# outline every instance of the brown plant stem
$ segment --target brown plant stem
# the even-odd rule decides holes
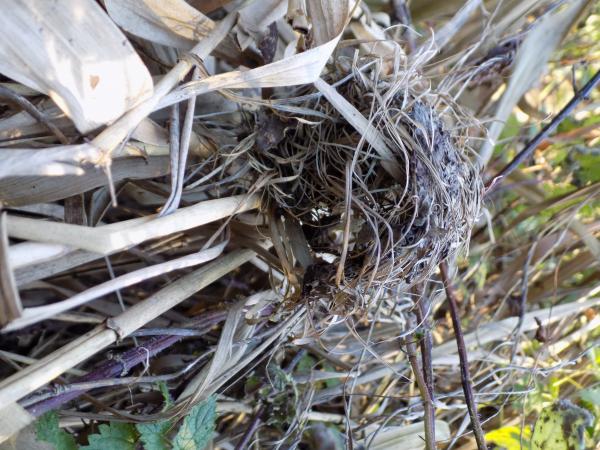
[[[423,336],[420,341],[420,345],[422,360],[424,378],[432,400],[433,402],[435,400],[434,391],[434,386],[432,360],[432,354],[433,342],[431,332],[431,319],[427,312],[427,306],[425,298],[421,298],[418,302],[416,310],[417,319],[422,325],[422,330]]]
[[[481,425],[478,414],[476,401],[473,393],[472,382],[469,371],[469,365],[466,347],[458,313],[458,307],[455,292],[448,275],[448,271],[446,262],[442,262],[439,266],[442,280],[448,301],[456,339],[460,363],[462,385],[469,414],[478,449],[481,450],[487,450],[484,434]]]
[[[558,126],[573,110],[580,102],[586,98],[600,81],[600,69],[586,84],[583,88],[578,91],[564,108],[532,139],[526,145],[496,176],[492,177],[486,185],[485,195],[487,195],[495,188],[523,162],[532,155],[536,148],[545,140],[547,136],[555,130]]]
[[[236,444],[235,450],[244,450],[249,448],[248,445],[252,437],[260,425],[262,421],[262,417],[265,412],[265,407],[261,405],[253,416],[250,423],[237,445]]]
[[[430,392],[424,377],[424,373],[419,363],[417,356],[415,341],[417,339],[414,332],[409,338],[405,339],[406,353],[413,372],[422,398],[424,403],[424,419],[425,441],[425,446],[426,450],[436,450],[435,425],[435,412]],[[415,327],[414,320],[409,315],[407,324],[410,329]]]

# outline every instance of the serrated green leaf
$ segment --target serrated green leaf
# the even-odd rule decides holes
[[[109,424],[103,424],[99,426],[99,434],[95,434],[88,436],[88,445],[80,448],[84,450],[135,450],[135,446],[138,436],[135,428],[133,424],[113,422]]]
[[[536,422],[532,438],[532,450],[545,450],[549,449],[558,450],[585,449],[584,435],[586,427],[591,425],[593,419],[588,411],[576,406],[570,402],[565,400],[560,400],[542,411]]]
[[[212,437],[215,428],[216,416],[216,400],[213,395],[203,402],[195,406],[185,418],[173,442],[173,450],[203,450],[207,445]]]
[[[160,422],[136,425],[137,430],[140,434],[140,439],[143,444],[145,450],[168,450],[171,448],[167,434],[171,426],[171,422],[166,420]]]
[[[37,440],[47,442],[54,446],[55,450],[76,450],[77,448],[76,442],[73,436],[61,429],[59,426],[58,414],[55,412],[49,412],[40,417],[36,423],[36,434]]]

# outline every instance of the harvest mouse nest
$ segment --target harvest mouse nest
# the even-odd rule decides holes
[[[366,287],[411,286],[428,278],[437,265],[467,245],[473,224],[479,212],[482,183],[478,172],[469,160],[468,131],[470,124],[444,96],[430,90],[417,74],[382,77],[377,65],[371,64],[359,69],[355,66],[344,73],[337,67],[335,72],[331,70],[326,80],[369,121],[382,137],[396,160],[401,175],[393,177],[386,170],[378,153],[329,101],[310,90],[299,91],[298,96],[260,114],[257,123],[257,145],[250,164],[258,170],[275,174],[268,190],[271,203],[283,214],[301,224],[315,262],[304,274],[304,290],[319,286],[344,286],[346,291],[365,292]]]

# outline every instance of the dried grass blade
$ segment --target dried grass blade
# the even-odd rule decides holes
[[[7,213],[0,211],[0,326],[13,320],[19,318],[22,314],[22,307],[20,298],[10,261],[9,244],[7,234]]]
[[[191,48],[196,42],[206,37],[215,27],[214,22],[183,0],[104,0],[109,15],[118,25],[131,34],[159,44],[187,50]]]
[[[350,11],[350,0],[306,0],[306,6],[312,25],[312,32],[315,46],[320,46],[328,42],[336,36],[340,35],[347,23]]]
[[[0,17],[0,26],[3,32],[0,38],[0,72],[7,76],[51,97],[54,101],[74,122],[80,132],[87,133],[118,118],[132,107],[152,94],[153,84],[149,72],[126,38],[94,0],[73,0],[69,2],[40,2],[33,0],[9,0],[3,4],[3,13]]]
[[[207,201],[185,208],[181,209],[170,215],[162,217],[150,216],[138,219],[133,219],[96,228],[60,223],[40,221],[33,219],[14,216],[9,216],[8,221],[9,235],[16,238],[65,245],[106,255],[137,245],[147,240],[153,239],[177,232],[189,229],[259,207],[260,199],[258,195],[247,196],[241,195],[227,198]]]
[[[97,285],[66,300],[39,307],[26,308],[21,317],[11,322],[0,331],[8,332],[20,329],[82,305],[113,292],[142,282],[150,278],[166,274],[173,271],[202,264],[217,258],[224,251],[227,241],[212,247],[186,256],[133,271]]]
[[[95,146],[109,153],[119,146],[141,122],[149,116],[164,96],[168,93],[179,83],[192,67],[191,58],[184,58],[156,84],[152,97],[132,109],[96,137],[92,142]],[[235,9],[218,23],[210,34],[189,52],[201,59],[206,58],[225,37],[233,26],[237,17],[237,12]]]
[[[84,162],[96,159],[100,156],[99,150],[88,144],[75,145],[61,146],[42,150],[38,149],[0,149],[0,179],[8,177],[39,175],[48,176],[71,175],[82,175],[86,172],[78,165]]]
[[[157,105],[157,109],[165,108],[175,103],[187,100],[191,97],[222,89],[234,89],[257,88],[290,86],[310,83],[315,81],[320,75],[327,61],[338,42],[341,35],[339,35],[328,42],[320,46],[267,65],[246,71],[233,71],[217,75],[195,82],[188,83],[168,95]]]
[[[464,4],[452,18],[426,43],[416,52],[419,53],[426,50],[432,47],[437,53],[438,49],[442,50],[448,44],[455,34],[459,32],[464,26],[473,13],[483,4],[482,0],[470,0]]]
[[[84,171],[83,176],[69,175],[52,177],[44,176],[12,176],[0,179],[0,199],[5,206],[20,206],[57,201],[73,195],[80,194],[105,185],[107,181],[106,173],[100,168],[84,166],[82,170]],[[135,180],[160,177],[166,175],[169,169],[168,158],[164,156],[151,156],[146,158],[136,157],[129,157],[114,159],[111,165],[112,178],[115,183],[127,179]],[[35,156],[45,152],[36,151]]]
[[[21,406],[15,403],[4,404],[0,410],[0,443],[4,442],[24,428],[35,420],[35,417],[29,413]]]
[[[373,450],[407,450],[420,449],[424,448],[424,426],[423,421],[409,425],[388,427],[385,431],[378,432],[372,439],[367,438],[360,442],[364,445]],[[440,420],[436,420],[435,423],[436,436],[435,434],[436,441],[445,441],[450,439],[450,429],[448,423]]]

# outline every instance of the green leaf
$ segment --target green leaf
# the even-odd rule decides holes
[[[488,432],[485,436],[487,441],[492,442],[498,446],[508,450],[526,450],[530,449],[531,430],[525,426],[522,431],[522,440],[521,437],[521,428],[516,426],[507,426]],[[521,439],[523,444],[521,446]]]
[[[577,175],[580,180],[585,183],[590,182],[592,183],[600,180],[600,157],[596,155],[592,154],[580,154],[575,156],[575,158],[578,162],[580,167]]]
[[[600,406],[600,388],[594,388],[590,389],[586,389],[582,390],[579,394],[579,396],[583,401],[587,402],[596,406]]]
[[[216,400],[213,395],[203,402],[195,406],[185,418],[173,442],[173,450],[203,450],[207,445],[212,437],[215,428],[216,416]]]
[[[536,422],[532,438],[532,450],[545,450],[549,449],[558,450],[585,449],[584,435],[586,427],[591,425],[593,418],[589,412],[565,400],[560,400],[542,411]]]
[[[167,420],[160,422],[136,425],[137,430],[140,434],[140,439],[144,446],[144,450],[170,450],[170,442],[167,436],[167,434],[171,426],[171,422]]]
[[[300,360],[297,365],[296,370],[298,373],[310,373],[313,368],[314,368],[316,364],[316,359],[309,355],[310,354],[305,354]]]
[[[77,448],[76,442],[73,436],[61,429],[59,426],[58,414],[55,412],[49,412],[40,417],[36,423],[36,434],[37,440],[47,442],[53,445],[56,450],[76,450]]]
[[[125,423],[111,422],[109,425],[103,424],[99,426],[99,434],[95,434],[88,436],[88,446],[81,447],[82,450],[135,450],[135,446],[138,436],[135,427],[131,424]]]

